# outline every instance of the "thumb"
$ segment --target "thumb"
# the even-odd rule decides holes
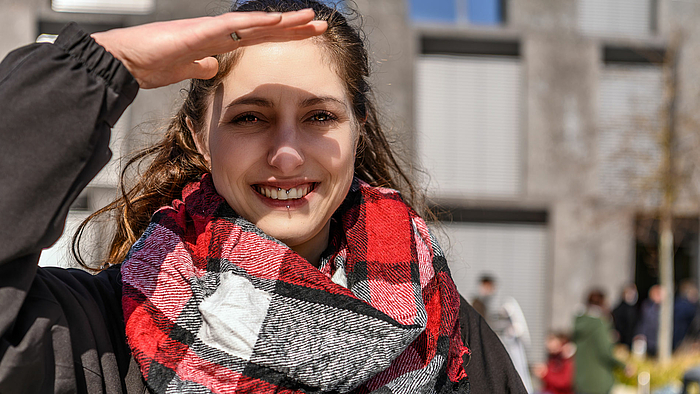
[[[207,57],[196,61],[190,64],[187,70],[188,78],[205,79],[210,79],[217,75],[219,65],[217,60],[213,57]]]

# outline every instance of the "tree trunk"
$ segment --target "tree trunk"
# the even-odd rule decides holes
[[[678,184],[675,168],[676,111],[678,92],[678,58],[682,41],[680,32],[676,32],[667,50],[664,62],[664,123],[661,136],[662,154],[661,172],[662,200],[660,211],[659,252],[659,266],[660,282],[664,295],[659,314],[658,351],[658,359],[662,364],[670,361],[672,350],[673,317],[674,278],[673,210]]]
[[[672,226],[672,216],[671,212],[662,213],[660,224],[659,251],[659,263],[660,283],[665,295],[660,305],[659,320],[658,345],[658,358],[661,363],[665,363],[670,361],[672,350],[673,318],[674,271],[674,246]]]

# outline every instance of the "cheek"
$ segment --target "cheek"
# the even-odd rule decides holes
[[[342,201],[350,188],[355,172],[356,144],[356,139],[349,139],[344,148],[341,148],[341,155],[334,163],[338,179],[338,183],[339,193],[338,198]]]
[[[213,133],[209,141],[211,159],[210,162],[212,175],[222,181],[225,177],[227,183],[231,183],[238,182],[244,176],[246,171],[255,161],[258,156],[255,144],[249,144],[243,139],[222,135],[224,133]]]
[[[355,137],[355,133],[349,134],[351,135],[337,141],[339,155],[333,158],[328,158],[336,172],[341,178],[352,178],[354,171],[354,166],[356,155],[357,140]]]

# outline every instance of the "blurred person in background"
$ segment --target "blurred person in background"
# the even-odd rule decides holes
[[[613,309],[612,314],[614,327],[618,335],[617,342],[626,346],[628,350],[631,349],[635,333],[638,317],[637,303],[638,299],[638,294],[636,284],[630,283],[624,287],[621,295],[619,304]]]
[[[594,289],[588,293],[585,312],[575,318],[572,339],[576,347],[575,360],[575,373],[574,386],[577,393],[584,394],[605,394],[609,393],[614,383],[613,368],[625,368],[625,364],[613,357],[613,343],[611,338],[612,332],[610,318],[606,305],[605,295],[602,290]]]
[[[677,296],[674,302],[674,311],[673,320],[674,324],[673,331],[673,350],[676,350],[681,344],[689,331],[691,324],[696,316],[698,305],[698,290],[696,285],[690,280],[685,280],[680,283]]]
[[[482,274],[479,279],[479,285],[478,290],[472,301],[472,306],[493,329],[501,340],[521,380],[528,392],[532,392],[532,385],[525,347],[530,342],[529,329],[520,305],[513,297],[506,297],[504,302],[501,306],[494,305],[497,291],[496,278],[488,274]]]
[[[491,321],[490,313],[492,312],[492,305],[496,289],[496,281],[494,277],[490,275],[484,274],[480,276],[478,290],[477,288],[477,293],[472,299],[472,305],[477,312],[489,322]]]
[[[502,344],[501,339],[491,328],[484,318],[479,313],[473,313],[474,309],[465,298],[460,295],[460,310],[459,317],[461,334],[464,345],[470,349],[470,354],[463,356],[464,367],[471,381],[490,381],[497,378],[500,384],[488,387],[482,392],[497,393],[525,392],[523,381],[519,372],[515,367],[510,355]],[[488,357],[480,357],[472,362],[472,354],[488,353]],[[500,346],[493,346],[496,342]],[[478,386],[472,385],[472,389]]]
[[[532,380],[530,376],[529,367],[525,346],[530,343],[530,337],[528,325],[519,303],[515,298],[508,296],[495,315],[492,326],[501,339],[510,357],[528,392],[533,392]]]
[[[569,340],[569,336],[560,332],[558,333],[550,333],[546,339],[546,346],[548,357],[546,364],[539,364],[534,367],[534,374],[541,380],[542,386],[541,394],[574,394],[574,374],[575,368],[573,358],[576,348]]]
[[[635,339],[643,339],[646,343],[646,354],[651,357],[655,357],[658,349],[658,336],[660,313],[660,305],[666,295],[665,290],[662,286],[657,284],[651,287],[648,293],[648,298],[642,304]]]

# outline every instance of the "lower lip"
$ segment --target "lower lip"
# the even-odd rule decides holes
[[[309,196],[315,191],[311,190],[308,194],[301,198],[284,200],[273,199],[260,194],[257,190],[253,189],[254,193],[259,197],[262,202],[269,206],[273,208],[286,210],[299,208],[304,205],[308,204]]]

